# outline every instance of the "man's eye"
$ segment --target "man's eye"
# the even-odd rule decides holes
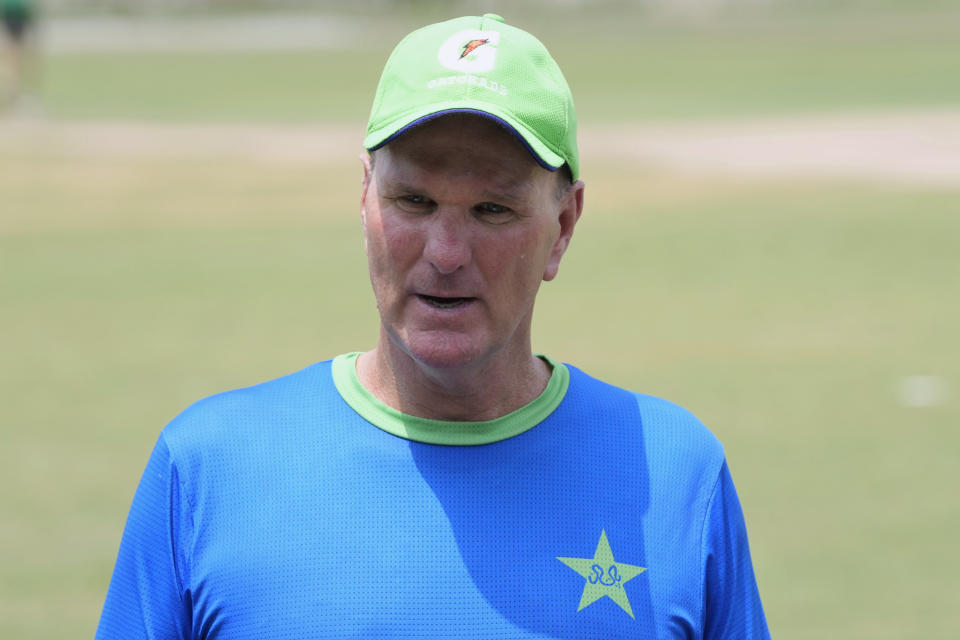
[[[493,203],[481,203],[476,208],[479,216],[488,221],[493,222],[503,222],[513,215],[513,211],[507,207]]]
[[[432,205],[432,201],[427,197],[419,195],[406,195],[396,198],[395,200],[398,206],[402,209],[408,211],[417,211],[422,210]]]

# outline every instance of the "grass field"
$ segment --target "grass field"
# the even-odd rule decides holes
[[[724,442],[745,509],[765,608],[775,637],[783,639],[954,638],[960,625],[960,564],[953,549],[960,518],[956,493],[960,463],[960,299],[957,295],[960,189],[911,187],[835,180],[756,180],[664,171],[587,157],[587,208],[557,281],[544,286],[535,331],[535,347],[615,383],[675,400],[696,412]],[[66,154],[46,149],[12,153],[0,146],[0,402],[4,410],[0,428],[0,638],[45,639],[93,635],[132,492],[160,428],[191,401],[222,390],[258,382],[372,343],[377,329],[357,224],[358,165],[353,148],[318,162],[265,162],[239,157],[210,162],[193,158]],[[603,84],[578,66],[582,120],[664,115],[671,104],[690,115],[743,117],[763,113],[959,103],[955,56],[938,60],[948,43],[938,22],[922,14],[906,24],[930,24],[931,37],[914,28],[909,51],[881,51],[884,20],[857,38],[877,45],[832,66],[836,53],[796,24],[789,56],[774,42],[739,43],[725,24],[710,36],[727,42],[699,82],[672,73],[655,73],[637,111],[621,106],[622,91],[636,98],[640,87]],[[285,121],[319,118],[303,101],[327,106],[322,118],[350,122],[356,104],[366,104],[380,54],[365,59],[304,55],[63,57],[49,61],[50,104],[54,113],[77,117]],[[783,80],[764,66],[771,60],[806,64],[805,50],[826,72],[765,101],[732,100],[708,87],[721,67],[759,99]],[[898,400],[897,384],[907,375],[938,375],[948,392],[936,407],[908,407]],[[291,88],[275,72],[359,80],[332,102],[315,86]],[[680,35],[640,46],[688,55],[676,69],[698,70],[696,48],[712,41]],[[219,64],[260,69],[272,92],[218,75]],[[211,73],[223,82],[207,95],[188,91]],[[607,56],[612,45],[577,44],[587,55]],[[132,95],[105,77],[139,82]]]
[[[853,12],[792,16],[732,16],[718,21],[666,21],[633,7],[603,12],[535,12],[522,4],[505,15],[547,39],[575,94],[580,117],[585,123],[642,118],[733,117],[832,110],[887,109],[960,103],[960,83],[945,80],[960,76],[960,51],[955,26],[960,20],[960,7],[887,12]],[[136,117],[171,120],[214,119],[220,121],[363,121],[369,110],[376,77],[397,38],[421,22],[403,13],[362,20],[363,33],[371,34],[337,50],[294,52],[116,53],[65,53],[52,56],[45,65],[46,103],[53,114],[69,117]],[[451,16],[447,8],[424,11],[423,22]]]

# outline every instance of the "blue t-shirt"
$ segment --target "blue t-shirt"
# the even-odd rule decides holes
[[[352,353],[271,382],[211,397],[190,407],[163,430],[135,494],[96,638],[136,639],[505,638],[654,638],[755,639],[769,637],[754,577],[742,514],[719,441],[689,413],[670,403],[610,386],[557,362],[546,391],[530,405],[495,421],[452,424],[406,416],[380,403],[357,382]]]

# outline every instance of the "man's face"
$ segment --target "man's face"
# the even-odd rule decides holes
[[[575,184],[560,199],[557,175],[541,168],[515,138],[491,121],[472,115],[441,116],[403,135],[377,152],[374,167],[366,166],[362,199],[365,242],[371,277],[384,335],[392,345],[423,365],[433,368],[491,364],[497,357],[530,357],[530,321],[540,281],[553,279],[582,208],[582,183]]]

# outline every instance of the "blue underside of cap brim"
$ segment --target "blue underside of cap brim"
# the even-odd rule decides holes
[[[388,137],[374,146],[367,149],[373,151],[382,147],[414,128],[438,117],[451,114],[462,113],[477,115],[496,122],[513,135],[530,154],[539,165],[548,171],[556,171],[563,165],[555,166],[545,161],[533,148],[522,133],[507,121],[496,115],[482,110],[465,108],[452,108],[431,113],[420,117],[403,126]]]

